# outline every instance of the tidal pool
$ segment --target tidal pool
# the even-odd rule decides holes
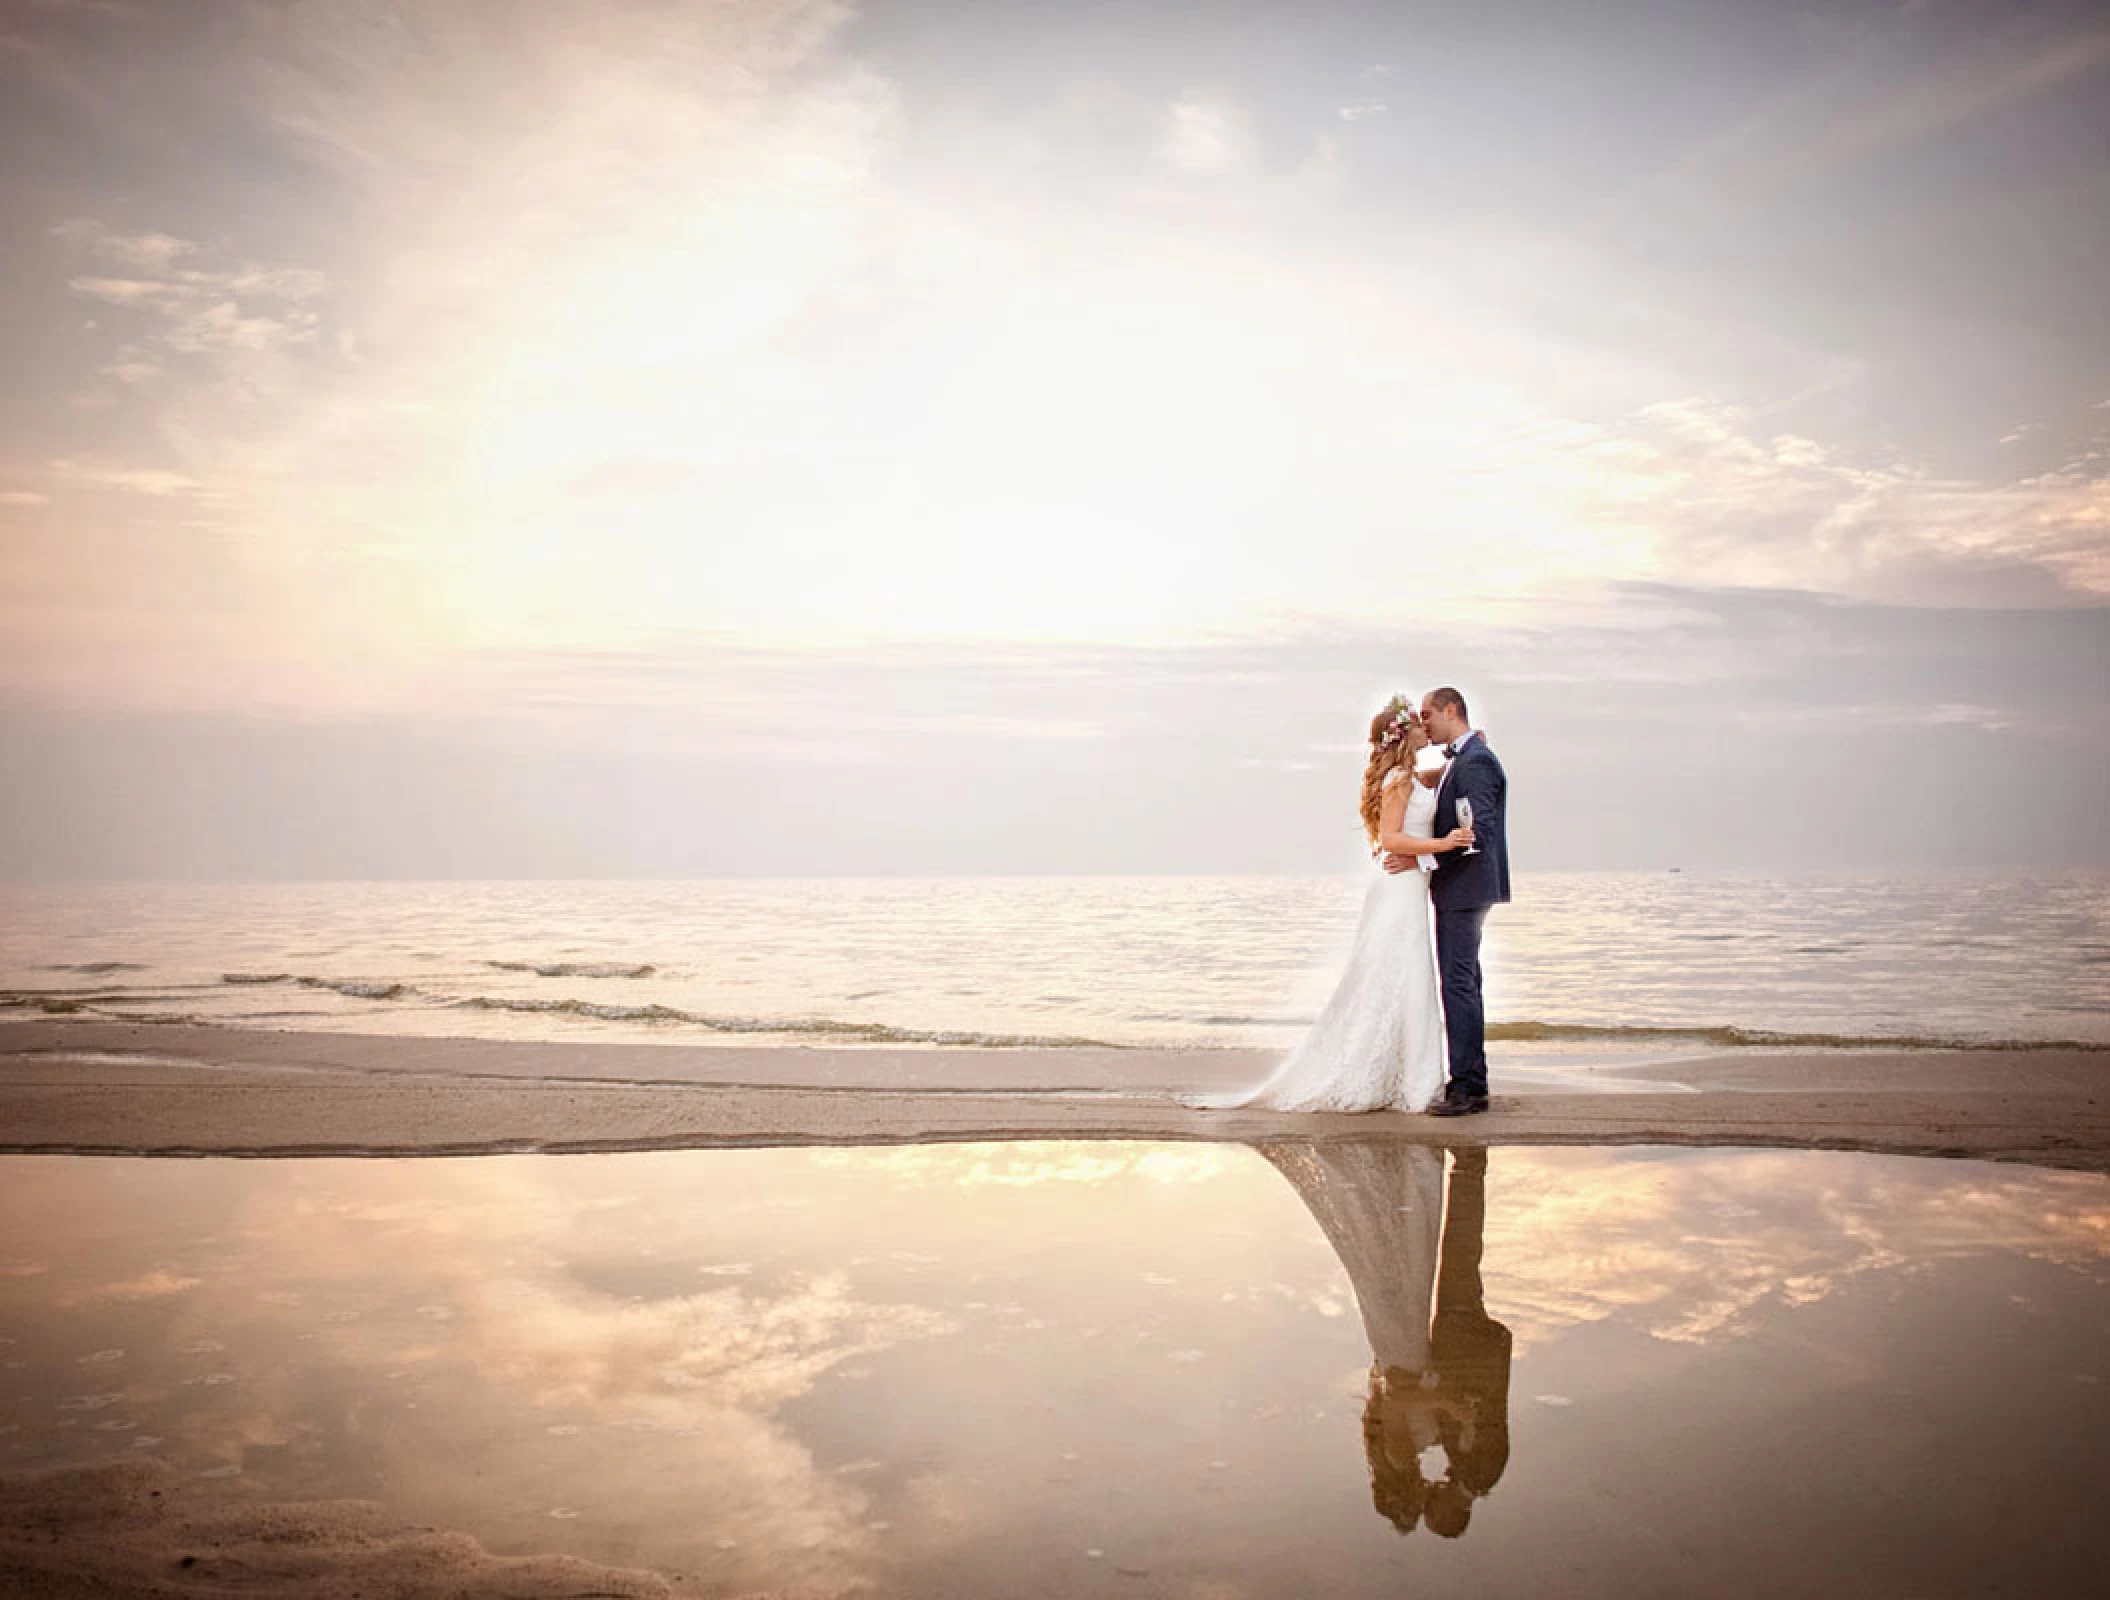
[[[0,1466],[11,1474],[123,1456],[164,1462],[187,1493],[240,1504],[357,1499],[505,1555],[559,1554],[658,1574],[675,1594],[1253,1596],[2101,1592],[2109,1575],[2110,1179],[2008,1166],[1821,1152],[1451,1149],[1337,1139],[1263,1146],[1086,1142],[383,1160],[0,1158]]]

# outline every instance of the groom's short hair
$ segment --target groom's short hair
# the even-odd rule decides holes
[[[1465,699],[1456,687],[1444,686],[1432,690],[1429,695],[1430,704],[1438,708],[1454,711],[1460,721],[1470,724],[1470,718]]]

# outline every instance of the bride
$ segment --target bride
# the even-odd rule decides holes
[[[1333,994],[1298,1048],[1259,1086],[1225,1095],[1186,1096],[1185,1103],[1199,1109],[1265,1108],[1293,1111],[1423,1110],[1441,1094],[1446,1074],[1446,1057],[1427,882],[1436,854],[1471,845],[1472,831],[1460,827],[1440,839],[1431,835],[1442,768],[1416,777],[1416,758],[1430,740],[1411,701],[1396,695],[1373,719],[1369,735],[1371,751],[1362,786],[1361,815],[1373,852],[1373,872],[1349,962]],[[1420,857],[1421,870],[1387,874],[1377,862],[1383,854]]]

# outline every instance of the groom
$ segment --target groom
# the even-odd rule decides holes
[[[1489,1107],[1482,974],[1479,957],[1482,929],[1490,907],[1510,900],[1505,824],[1507,775],[1483,737],[1471,727],[1465,701],[1457,688],[1445,687],[1433,690],[1422,700],[1421,719],[1432,741],[1443,745],[1450,762],[1441,781],[1433,829],[1438,838],[1459,825],[1458,802],[1470,802],[1475,852],[1451,851],[1440,855],[1429,886],[1435,913],[1437,957],[1449,1050],[1449,1080],[1443,1096],[1429,1110],[1433,1116],[1461,1116],[1485,1112]],[[1386,871],[1399,871],[1415,865],[1414,857],[1386,857]]]

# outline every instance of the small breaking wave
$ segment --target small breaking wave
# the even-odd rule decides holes
[[[106,1008],[128,1006],[171,1000],[199,986],[175,985],[136,990],[118,987],[0,990],[0,1009],[42,1012],[47,1015],[102,1014]]]
[[[1127,1048],[1117,1042],[1087,1037],[905,1027],[886,1023],[814,1018],[763,1018],[707,1014],[658,1003],[620,1004],[569,998],[531,998],[483,995],[453,996],[431,992],[405,983],[333,979],[298,974],[228,972],[221,976],[225,984],[256,987],[283,985],[330,991],[355,998],[377,1000],[418,1000],[449,1009],[503,1013],[569,1016],[611,1022],[684,1026],[727,1035],[774,1035],[854,1042],[972,1046],[988,1048]]]
[[[1578,1024],[1525,1020],[1488,1023],[1485,1032],[1487,1040],[1515,1042],[1687,1042],[1721,1048],[1887,1049],[1956,1049],[2006,1051],[2066,1050],[2110,1053],[2110,1042],[2049,1039],[1984,1038],[1959,1036],[1778,1031],[1729,1025],[1699,1026]]]
[[[515,972],[530,972],[543,977],[639,979],[656,975],[658,968],[650,963],[588,962],[554,962],[542,963],[513,960],[487,960],[482,964],[496,970]]]
[[[991,1048],[1128,1048],[1111,1041],[1073,1036],[1047,1036],[963,1030],[918,1029],[876,1022],[855,1022],[821,1018],[762,1018],[710,1015],[659,1004],[621,1005],[570,999],[522,999],[474,996],[450,1002],[456,1009],[578,1016],[609,1021],[678,1024],[724,1034],[766,1034],[876,1043],[961,1045]]]
[[[337,979],[282,973],[263,974],[232,972],[222,974],[223,984],[242,986],[290,985],[334,992],[351,998],[385,1000],[411,998],[420,993],[410,985],[395,981]]]
[[[50,964],[40,970],[60,972],[70,972],[89,975],[104,975],[121,972],[134,972],[147,970],[143,963],[124,961],[109,960],[91,962]]]
[[[1184,1038],[1120,1038],[927,1026],[825,1017],[720,1015],[661,1003],[618,1003],[580,998],[461,994],[396,980],[344,978],[286,972],[227,972],[220,975],[221,986],[314,991],[380,1004],[406,1003],[444,1010],[563,1017],[625,1025],[824,1043],[1032,1049],[1208,1049],[1226,1045],[1218,1030],[1264,1029],[1279,1042],[1311,1020],[1300,1016],[1132,1014],[1125,1021],[1180,1025]],[[1800,1031],[1731,1024],[1709,1025],[1569,1022],[1527,1018],[1489,1022],[1485,1034],[1491,1044],[1628,1046],[1704,1050],[1960,1050],[2013,1052],[2049,1050],[2110,1054],[2110,1041],[2047,1037],[1975,1036],[1967,1033]],[[184,985],[156,985],[149,988],[95,987],[0,990],[0,1011],[22,1016],[95,1017],[241,1027],[274,1019],[347,1017],[339,1006],[313,1012],[275,1010],[220,1016],[146,1011],[143,1006],[185,1001]],[[644,965],[489,962],[492,967],[574,977],[572,966],[607,976],[641,975],[654,969]],[[1248,1038],[1233,1047],[1266,1048],[1260,1039]]]

